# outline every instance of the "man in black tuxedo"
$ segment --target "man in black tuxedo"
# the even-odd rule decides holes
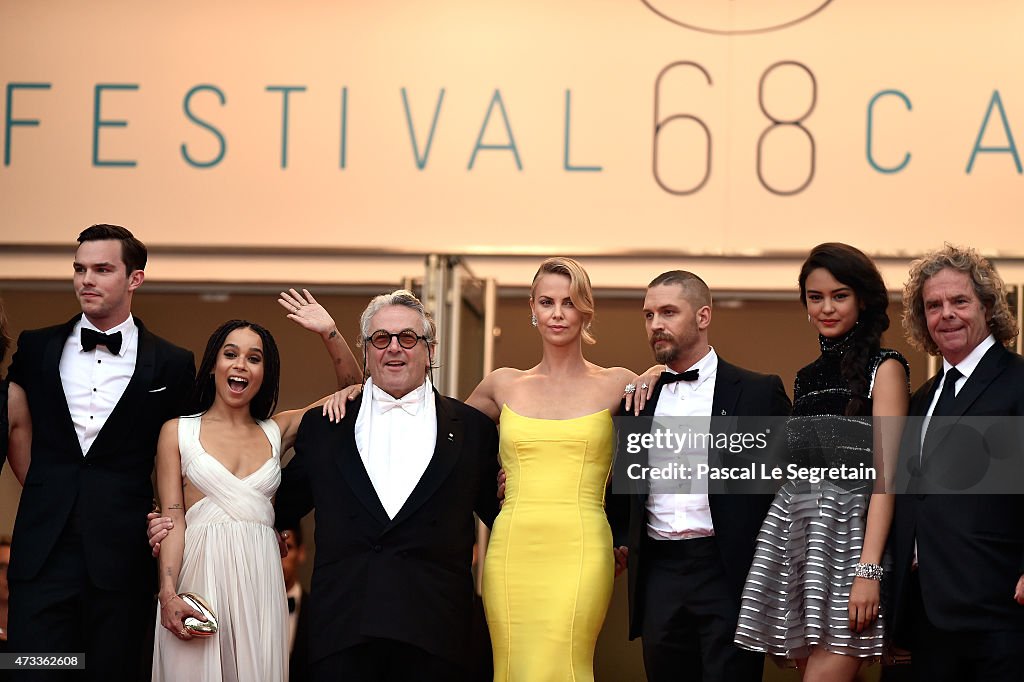
[[[317,408],[306,413],[299,430],[293,458],[283,470],[276,506],[278,528],[295,527],[310,510],[316,508],[315,556],[309,604],[313,679],[352,682],[446,681],[464,679],[469,665],[474,587],[471,569],[475,511],[488,526],[496,515],[497,433],[494,423],[479,411],[436,393],[427,377],[436,341],[434,325],[419,300],[405,290],[375,297],[361,316],[361,335],[369,377],[360,402],[354,403],[340,423],[330,423]]]
[[[89,679],[148,679],[151,648],[144,644],[154,627],[153,603],[157,571],[145,539],[145,516],[153,501],[151,478],[158,434],[165,420],[178,415],[191,387],[195,371],[192,353],[155,336],[130,314],[133,294],[143,282],[147,255],[145,246],[122,226],[94,225],[81,232],[74,264],[74,288],[83,312],[63,325],[21,333],[10,370],[10,381],[23,389],[36,425],[31,446],[31,459],[15,522],[9,572],[11,652],[83,653]],[[33,672],[29,679],[43,679],[46,673]]]
[[[993,448],[993,457],[1021,457],[1020,417],[1024,415],[1024,359],[1007,349],[1018,333],[1014,314],[1008,309],[1003,282],[990,263],[973,250],[948,246],[913,263],[904,292],[904,325],[911,341],[924,350],[942,357],[942,372],[925,383],[911,398],[909,413],[923,420],[909,420],[904,435],[890,545],[894,562],[890,627],[896,644],[911,649],[915,678],[922,681],[1021,680],[1024,669],[1024,495],[934,494],[936,481],[954,485],[958,463],[976,471],[993,443],[970,425],[970,417],[1018,417],[1000,420],[1011,435],[1010,448]],[[965,428],[951,429],[949,422],[961,421]],[[977,433],[974,442],[962,436]]]
[[[289,663],[289,682],[308,682],[311,678],[309,655],[309,623],[308,594],[299,581],[299,570],[305,562],[307,556],[301,523],[293,528],[282,529],[280,533],[288,551],[282,558],[282,566],[288,603]]]
[[[689,677],[714,682],[758,681],[762,678],[764,655],[741,650],[733,644],[743,585],[753,557],[755,539],[773,498],[764,494],[612,494],[608,497],[608,510],[615,538],[617,563],[628,562],[630,639],[642,636],[645,667],[649,681],[677,680]],[[714,432],[725,418],[788,416],[791,406],[779,376],[753,373],[724,361],[707,342],[712,313],[711,293],[699,276],[685,271],[670,271],[660,275],[649,284],[644,303],[647,334],[657,361],[668,367],[641,411],[641,416],[712,417],[711,428]],[[717,461],[721,453],[706,453]]]

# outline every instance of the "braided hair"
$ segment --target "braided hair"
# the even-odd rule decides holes
[[[883,278],[874,263],[860,250],[844,243],[823,243],[813,248],[801,268],[799,276],[800,300],[806,308],[806,281],[811,271],[823,267],[839,282],[853,289],[860,307],[857,323],[852,331],[851,342],[842,357],[840,367],[843,378],[848,382],[852,395],[845,411],[846,415],[871,416],[871,401],[868,397],[870,379],[868,369],[871,359],[879,352],[882,334],[890,325],[887,310],[889,299]]]

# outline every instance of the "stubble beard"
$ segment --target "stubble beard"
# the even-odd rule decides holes
[[[674,339],[664,336],[653,338],[651,342],[656,362],[667,365],[675,361],[678,357],[680,349],[679,346]],[[655,349],[654,344],[659,341],[666,341],[669,345],[660,349]]]

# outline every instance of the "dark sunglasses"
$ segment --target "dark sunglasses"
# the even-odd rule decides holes
[[[421,340],[427,341],[427,336],[416,334],[412,329],[407,329],[397,333],[391,333],[385,330],[378,330],[374,332],[369,336],[364,339],[374,347],[381,350],[387,349],[390,346],[392,338],[397,338],[399,345],[405,349],[412,349]]]

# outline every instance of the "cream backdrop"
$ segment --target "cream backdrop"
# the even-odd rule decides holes
[[[1018,236],[1024,184],[1016,139],[1024,140],[1024,4],[1010,0],[967,3],[918,0],[794,0],[766,3],[749,0],[548,0],[355,3],[338,0],[236,3],[54,0],[0,3],[0,79],[5,83],[0,268],[6,278],[67,277],[67,255],[47,248],[67,245],[80,228],[99,220],[129,225],[164,258],[157,274],[169,279],[285,279],[304,271],[313,280],[389,281],[419,269],[419,252],[470,253],[501,272],[499,256],[544,254],[721,255],[796,254],[821,241],[839,238],[891,259],[902,274],[904,259],[949,238],[1012,259],[1024,255]],[[777,281],[791,289],[792,265],[786,261]],[[765,286],[747,271],[736,285]],[[251,249],[244,264],[230,255],[239,247]],[[356,266],[366,253],[381,260]],[[338,258],[353,265],[339,274]]]

